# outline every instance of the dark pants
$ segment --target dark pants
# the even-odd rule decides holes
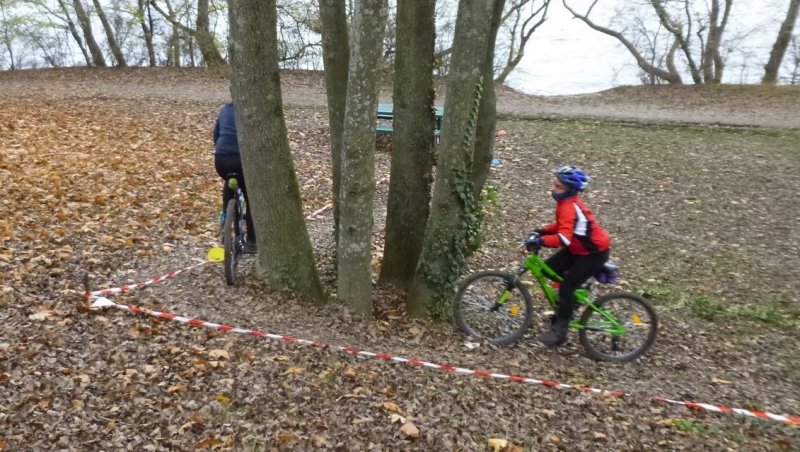
[[[243,174],[240,155],[215,155],[215,168],[219,176],[224,180],[227,175],[234,173],[240,175],[237,178],[239,185],[243,192],[247,206],[247,211],[245,216],[245,220],[247,225],[247,242],[255,242],[255,231],[252,219],[248,196]],[[225,211],[229,200],[233,199],[235,192],[227,187],[227,183],[223,182],[222,199],[223,197],[223,212]]]
[[[601,271],[610,254],[609,250],[600,253],[589,255],[576,255],[569,252],[565,247],[547,259],[545,263],[563,278],[559,288],[559,299],[557,319],[563,322],[568,322],[577,306],[575,299],[575,291],[583,285],[588,279]]]

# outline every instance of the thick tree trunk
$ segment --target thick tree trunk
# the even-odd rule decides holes
[[[347,94],[347,83],[349,63],[349,41],[346,10],[344,2],[340,0],[320,0],[320,16],[322,23],[322,40],[324,71],[328,104],[331,154],[334,228],[333,233],[338,255],[340,195],[341,176],[342,140],[344,128],[344,119]]]
[[[435,41],[434,0],[399,0],[397,10],[397,38],[395,64],[393,143],[385,236],[384,256],[381,269],[380,280],[405,290],[410,287],[422,247],[429,211],[435,119],[432,108],[433,104],[432,72]]]
[[[465,269],[465,253],[476,232],[476,204],[473,196],[472,169],[477,119],[483,83],[492,83],[492,79],[484,81],[481,74],[488,50],[487,41],[491,25],[494,3],[485,1],[460,0],[454,35],[453,53],[447,81],[445,111],[442,142],[437,161],[437,173],[433,193],[430,217],[426,231],[423,248],[407,302],[407,312],[413,316],[432,315],[443,319],[451,315],[451,300],[455,284]]]
[[[91,26],[90,19],[81,2],[81,0],[73,0],[73,4],[77,18],[83,32],[84,37],[92,57],[93,65],[100,67],[105,67],[107,66],[101,50],[94,37]]]
[[[781,26],[775,42],[772,48],[768,62],[764,67],[765,73],[762,79],[762,84],[776,84],[778,73],[793,32],[794,26],[798,16],[798,11],[800,11],[800,0],[790,0],[787,14]]]
[[[277,289],[287,289],[314,302],[322,302],[324,297],[315,265],[313,252],[304,220],[299,189],[292,159],[282,105],[279,71],[275,0],[232,0],[229,7],[230,51],[232,66],[232,92],[235,103],[237,127],[245,179],[247,183],[259,250],[258,257],[259,274],[268,285]]]
[[[352,308],[357,312],[370,315],[372,286],[371,271],[371,251],[373,218],[375,129],[383,40],[388,13],[387,0],[362,0],[356,2],[351,35],[347,96],[344,127],[340,196],[341,207],[340,212],[339,248],[337,255],[338,273],[337,297]]]
[[[81,36],[77,29],[75,24],[70,15],[67,7],[64,0],[58,0],[59,7],[64,15],[71,35],[78,45],[85,59],[87,66],[91,66],[92,62],[91,57],[88,52]]]
[[[196,40],[206,66],[209,68],[217,68],[226,64],[218,48],[213,35],[210,31],[209,26],[209,0],[198,0],[197,5],[197,12],[196,29],[194,33],[190,33]]]
[[[494,52],[497,35],[501,22],[505,0],[493,0],[494,7],[489,34],[487,38],[487,54],[482,67],[482,72],[484,83],[481,103],[478,117],[472,173],[473,195],[475,200],[479,201],[481,192],[489,173],[492,159],[496,124],[496,103],[495,86],[493,82]]]
[[[99,0],[93,0],[96,12],[104,29],[111,52],[115,59],[118,67],[126,67],[127,65],[123,54],[114,34],[114,32],[100,3]]]

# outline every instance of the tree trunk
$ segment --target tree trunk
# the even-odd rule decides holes
[[[197,7],[197,16],[195,29],[190,28],[181,23],[177,18],[168,1],[165,1],[169,11],[165,11],[153,0],[150,4],[168,21],[173,25],[173,29],[178,29],[195,38],[204,61],[205,65],[210,68],[215,68],[225,65],[225,62],[221,55],[217,46],[213,35],[209,29],[209,0],[198,0]],[[175,30],[174,35],[178,34]]]
[[[101,50],[99,46],[94,38],[89,17],[82,5],[81,0],[73,0],[73,4],[78,21],[81,27],[88,47],[92,57],[93,65],[100,67],[105,67],[107,66]]]
[[[196,29],[194,33],[190,33],[196,40],[204,61],[208,68],[217,68],[226,64],[222,57],[213,35],[210,31],[209,26],[209,0],[198,0],[197,5],[197,12]]]
[[[230,49],[232,68],[232,92],[235,102],[237,128],[245,178],[257,236],[259,274],[268,285],[277,289],[288,289],[301,296],[315,302],[322,302],[324,297],[315,265],[313,252],[304,220],[299,189],[290,149],[282,104],[279,74],[275,0],[232,0],[229,7]]]
[[[91,66],[92,64],[91,56],[90,56],[78,31],[75,24],[70,15],[67,7],[63,0],[58,0],[59,6],[63,13],[66,19],[70,33],[78,45],[85,59],[87,66]]]
[[[349,60],[349,39],[345,4],[339,0],[320,0],[320,16],[322,23],[322,41],[324,70],[329,117],[329,123],[331,146],[331,155],[334,227],[333,232],[334,242],[338,251],[339,225],[341,166],[345,109],[347,96],[347,84]]]
[[[451,317],[451,300],[455,284],[465,269],[465,253],[476,232],[477,217],[472,182],[472,162],[475,145],[476,123],[481,101],[481,92],[484,83],[492,83],[492,79],[484,81],[482,75],[488,49],[487,43],[491,25],[494,2],[460,0],[454,34],[452,57],[447,80],[445,111],[442,142],[437,161],[437,173],[433,193],[430,218],[426,230],[423,248],[407,302],[407,312],[413,316],[431,315],[440,318]]]
[[[147,6],[145,11],[145,2],[148,0],[137,0],[137,17],[141,19],[141,25],[144,38],[148,54],[148,65],[154,68],[157,64],[154,45],[153,42],[153,35],[152,30],[153,22],[149,2],[147,2]]]
[[[406,291],[410,287],[421,250],[429,213],[435,119],[432,109],[433,105],[432,73],[435,41],[434,0],[399,0],[397,8],[397,32],[395,66],[393,140],[390,181],[386,223],[384,253],[380,277],[381,282],[390,283]]]
[[[492,159],[496,124],[496,104],[495,85],[493,81],[494,59],[494,52],[497,35],[500,26],[505,0],[494,0],[494,7],[489,34],[487,38],[487,54],[482,69],[484,84],[477,125],[475,147],[472,172],[473,195],[475,200],[479,201],[481,192],[489,173]]]
[[[776,84],[779,70],[792,35],[794,25],[797,19],[800,8],[800,0],[790,0],[789,7],[787,14],[781,26],[775,42],[772,48],[768,62],[764,67],[765,73],[762,79],[762,83],[772,85]]]
[[[7,24],[8,19],[6,13],[6,7],[4,2],[0,1],[0,13],[2,16],[2,20],[4,24],[4,31],[3,42],[9,55],[10,70],[13,71],[16,69],[15,64],[15,60],[13,48],[12,43],[13,39],[9,33],[9,28]]]
[[[371,251],[373,218],[375,127],[384,32],[388,14],[387,0],[363,0],[356,2],[351,36],[346,107],[345,111],[340,196],[341,207],[340,213],[339,248],[337,256],[338,272],[337,297],[359,313],[370,314],[372,286],[371,273]]]
[[[114,32],[103,10],[99,0],[93,0],[94,6],[106,34],[108,43],[112,54],[116,61],[118,67],[126,67],[127,65],[123,54],[114,34]]]

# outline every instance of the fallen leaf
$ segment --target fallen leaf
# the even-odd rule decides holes
[[[209,352],[209,358],[212,359],[218,360],[219,359],[226,359],[226,360],[230,358],[229,352],[223,349],[214,349]]]
[[[500,452],[504,450],[508,445],[508,441],[504,439],[494,438],[490,438],[487,442],[487,446],[494,452]]]
[[[594,440],[602,440],[607,438],[607,437],[604,433],[598,432],[593,432],[593,436]]]
[[[279,442],[284,443],[292,442],[292,441],[296,440],[296,436],[294,434],[288,433],[279,433],[276,435]]]
[[[345,369],[343,373],[345,377],[347,377],[353,379],[355,378],[357,374],[355,369],[351,367],[349,367]]]
[[[289,374],[298,375],[304,373],[305,369],[301,367],[289,367],[284,374]]]
[[[176,384],[178,385],[174,385],[167,388],[167,392],[172,393],[181,392],[186,390],[187,389],[187,385],[183,384]]]
[[[417,438],[420,436],[420,432],[418,428],[414,424],[410,422],[406,422],[400,429],[400,431],[409,437],[413,438]]]
[[[224,395],[217,395],[215,398],[215,400],[223,405],[227,405],[231,403],[231,398]]]
[[[290,361],[290,357],[289,357],[285,355],[278,355],[273,359],[276,361]]]
[[[211,437],[201,441],[196,444],[196,448],[208,448],[222,443],[222,441],[215,437]]]
[[[382,407],[386,410],[390,412],[399,412],[400,408],[399,407],[396,403],[387,401],[388,402],[383,402]]]
[[[391,423],[395,423],[399,422],[403,424],[407,423],[406,422],[406,418],[398,414],[395,413],[390,416]]]
[[[312,434],[310,439],[311,439],[312,444],[316,447],[321,447],[330,445],[329,444],[327,438],[324,436],[316,434]]]
[[[29,315],[29,319],[33,320],[42,321],[47,320],[51,315],[51,313],[47,311],[39,311],[39,312]]]
[[[716,378],[717,377],[714,377],[711,379],[712,383],[725,385],[729,385],[732,384],[732,381],[725,380]]]

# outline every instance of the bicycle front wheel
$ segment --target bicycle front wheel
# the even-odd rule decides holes
[[[225,280],[228,285],[232,286],[236,284],[236,275],[238,264],[239,255],[238,238],[238,233],[236,225],[237,220],[236,203],[236,199],[230,199],[227,205],[225,221],[223,226],[224,268]]]
[[[461,331],[468,335],[502,345],[513,343],[522,337],[530,328],[532,321],[532,304],[530,295],[522,283],[511,274],[499,271],[481,271],[470,276],[460,285],[454,301],[455,317],[457,325]]]
[[[590,357],[597,360],[625,362],[634,360],[644,354],[654,343],[658,328],[658,319],[654,309],[646,300],[636,294],[625,292],[615,292],[600,297],[593,302],[597,310],[587,306],[580,319],[581,328],[579,332],[580,342]]]

